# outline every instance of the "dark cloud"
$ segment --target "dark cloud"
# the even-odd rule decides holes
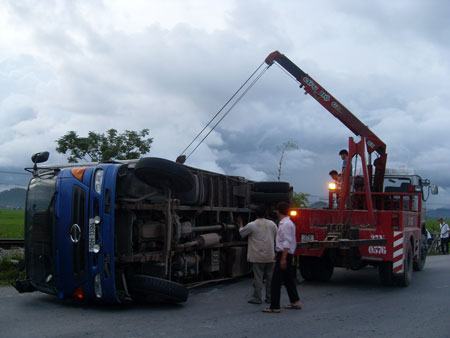
[[[393,2],[383,1],[373,1],[369,4],[353,0],[339,2],[335,4],[335,8],[340,11],[347,14],[352,18],[355,17],[362,18],[369,22],[383,33],[396,38],[401,39],[405,42],[409,39],[421,39],[427,43],[446,44],[450,36],[450,28],[447,22],[450,15],[450,5],[447,1],[437,0],[424,1],[418,0],[402,0]]]
[[[54,153],[54,140],[69,130],[76,130],[81,134],[91,130],[150,128],[155,139],[152,154],[174,159],[271,50],[279,49],[310,74],[367,124],[388,144],[389,166],[413,167],[445,187],[443,197],[450,188],[450,155],[445,136],[450,126],[450,115],[447,105],[450,89],[447,80],[449,76],[448,23],[449,6],[439,1],[376,1],[368,3],[357,1],[288,1],[278,4],[267,1],[230,2],[229,9],[220,15],[205,1],[199,13],[211,11],[216,17],[217,27],[209,21],[184,20],[166,25],[164,21],[146,20],[145,8],[130,18],[112,5],[101,2],[82,4],[71,2],[10,2],[6,8],[11,27],[21,27],[20,36],[30,44],[14,47],[0,36],[0,46],[11,46],[0,51],[0,121],[8,120],[4,143],[0,143],[0,164],[27,163],[30,152],[51,149],[54,162],[65,158]],[[351,133],[309,96],[304,96],[296,83],[276,66],[272,66],[250,92],[189,160],[193,165],[256,179],[274,179],[279,155],[278,146],[289,140],[296,142],[300,148],[287,154],[282,178],[293,182],[297,190],[324,196],[328,171],[333,168],[339,169],[338,150],[346,146]],[[153,11],[148,16],[158,11],[157,4],[147,4]],[[158,13],[170,21],[170,13]],[[194,10],[185,13],[197,18]],[[179,1],[179,6],[190,6]]]

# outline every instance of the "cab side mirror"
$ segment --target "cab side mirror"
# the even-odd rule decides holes
[[[431,190],[430,190],[432,195],[437,195],[438,193],[438,186],[433,184],[431,186]]]
[[[49,152],[47,151],[43,152],[41,152],[34,154],[31,158],[32,162],[34,163],[33,170],[33,177],[37,176],[38,170],[37,163],[42,163],[47,161],[49,157]]]
[[[43,152],[41,152],[34,154],[31,158],[31,159],[34,164],[46,162],[48,160],[49,156],[49,152],[47,151]]]

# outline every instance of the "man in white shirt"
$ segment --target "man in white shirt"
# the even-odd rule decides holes
[[[280,303],[281,285],[284,284],[288,293],[290,304],[285,307],[288,309],[302,309],[302,304],[299,299],[296,284],[295,271],[295,267],[293,264],[293,255],[296,249],[297,244],[296,239],[296,229],[294,224],[288,216],[289,206],[286,202],[282,202],[277,205],[277,213],[279,220],[278,231],[277,231],[275,251],[276,251],[276,260],[272,279],[271,294],[271,303],[270,307],[263,310],[263,312],[272,313],[280,313]]]
[[[266,290],[265,299],[266,303],[270,303],[271,294],[270,292],[272,275],[275,257],[274,248],[275,238],[277,230],[276,224],[272,221],[265,218],[266,214],[266,209],[261,206],[256,211],[256,220],[242,227],[242,222],[240,219],[240,228],[239,230],[241,237],[248,237],[248,249],[247,256],[248,262],[252,263],[252,268],[254,276],[253,288],[254,288],[252,297],[248,302],[252,304],[262,304],[262,289],[265,281]]]
[[[444,222],[443,218],[440,218],[439,220],[440,230],[440,234],[441,248],[442,254],[448,254],[449,252],[448,244],[449,238],[449,226],[448,224]]]

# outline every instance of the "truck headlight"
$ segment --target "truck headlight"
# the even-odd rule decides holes
[[[95,191],[99,194],[101,193],[103,181],[104,172],[102,169],[98,169],[95,173],[94,180],[94,185]]]
[[[102,296],[101,276],[100,274],[96,274],[94,278],[94,289],[95,295],[97,298],[101,298]]]

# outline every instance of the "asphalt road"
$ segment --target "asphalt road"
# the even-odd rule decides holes
[[[7,337],[176,337],[450,337],[450,256],[429,256],[426,268],[423,272],[414,273],[412,285],[407,288],[387,288],[379,286],[377,272],[373,267],[356,272],[337,269],[331,282],[324,284],[301,283],[298,288],[305,306],[303,310],[285,310],[280,314],[265,314],[261,312],[265,305],[247,305],[246,300],[250,292],[250,280],[246,279],[233,283],[211,286],[195,291],[185,305],[179,306],[160,305],[94,306],[79,305],[69,301],[62,302],[53,297],[38,293],[19,295],[11,287],[0,288],[0,337]],[[282,302],[287,303],[284,289]]]

